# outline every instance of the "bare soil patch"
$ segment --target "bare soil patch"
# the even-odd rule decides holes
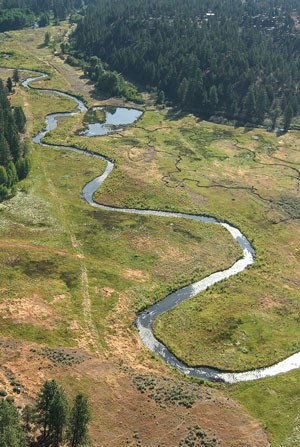
[[[10,319],[18,323],[27,323],[43,327],[47,329],[53,328],[55,324],[59,319],[51,307],[36,295],[34,295],[30,298],[23,298],[7,299],[0,304],[0,314],[3,319]]]
[[[143,270],[131,269],[126,269],[123,273],[123,277],[126,279],[133,280],[139,283],[141,283],[146,282],[148,278],[148,274],[142,271]]]

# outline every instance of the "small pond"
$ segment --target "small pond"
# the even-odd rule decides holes
[[[89,116],[88,122],[85,121],[86,128],[80,132],[80,135],[89,136],[99,136],[106,135],[110,133],[115,131],[122,130],[122,127],[135,122],[139,119],[143,112],[139,110],[130,108],[120,107],[114,107],[111,106],[107,107],[95,107],[91,110],[92,112],[103,111],[104,113],[104,121],[97,119],[97,113],[92,113],[88,112]]]

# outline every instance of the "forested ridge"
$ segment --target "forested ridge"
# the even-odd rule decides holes
[[[82,8],[82,0],[0,0],[0,32],[32,26],[37,22],[40,26],[44,26],[50,23],[50,16],[55,20],[62,20],[66,18],[68,14]]]
[[[26,177],[30,168],[30,162],[28,156],[28,143],[20,138],[20,134],[25,133],[25,125],[26,119],[23,111],[21,107],[12,108],[9,101],[7,91],[12,90],[12,81],[10,77],[8,78],[6,87],[0,78],[0,201],[4,200],[14,193],[15,184]],[[18,78],[18,73],[16,70],[13,77]]]
[[[158,88],[158,102],[164,102],[165,98],[187,109],[205,116],[220,115],[246,122],[262,123],[267,115],[275,123],[278,115],[283,115],[286,129],[290,126],[291,117],[299,113],[300,49],[300,5],[298,0],[247,0],[188,0],[184,2],[177,0],[126,0],[97,0],[88,6],[84,16],[79,22],[72,40],[78,55],[86,58],[97,56],[112,68],[143,85]]]

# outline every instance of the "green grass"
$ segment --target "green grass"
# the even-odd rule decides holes
[[[295,447],[299,445],[299,433],[296,428],[299,428],[299,412],[300,390],[299,381],[300,375],[299,371],[293,371],[289,373],[266,379],[253,382],[243,383],[232,386],[228,389],[229,395],[240,402],[249,410],[252,415],[260,421],[267,431],[272,447]]]
[[[292,132],[277,139],[262,130],[249,131],[197,121],[193,116],[149,109],[136,124],[119,134],[90,139],[76,135],[76,130],[82,126],[82,115],[66,119],[46,139],[50,143],[74,145],[97,151],[116,160],[116,168],[95,197],[100,203],[121,206],[186,211],[212,215],[236,225],[254,244],[257,254],[256,264],[241,274],[217,285],[160,318],[155,325],[156,334],[179,356],[190,364],[210,364],[221,368],[243,370],[273,363],[299,350],[299,224],[297,220],[299,209],[296,173],[291,167],[299,167],[299,136]],[[84,316],[81,278],[83,261],[88,271],[88,289],[91,302],[91,316],[100,350],[108,355],[116,355],[110,344],[110,336],[123,337],[124,346],[134,339],[134,318],[137,311],[162,298],[170,291],[231,265],[242,254],[227,232],[219,227],[192,222],[112,213],[93,209],[79,198],[83,185],[104,170],[104,162],[66,151],[35,146],[32,154],[33,168],[29,178],[20,183],[17,196],[1,206],[0,241],[1,245],[1,285],[0,304],[6,306],[18,299],[31,299],[36,294],[53,312],[52,329],[44,328],[32,321],[18,322],[13,314],[1,322],[0,335],[51,345],[75,346],[86,337],[87,323]],[[298,371],[270,379],[222,388],[241,403],[264,424],[275,447],[294,445],[297,434],[292,430],[300,413]],[[1,51],[9,49],[15,53],[1,64],[44,70],[51,74],[51,80],[41,81],[38,85],[72,91],[70,82],[53,67],[48,48],[38,48],[46,29],[24,32],[13,32],[11,41],[1,43]],[[12,98],[13,104],[23,105],[28,118],[28,132],[32,137],[44,126],[44,115],[51,112],[73,110],[73,101],[49,95],[20,89]],[[146,351],[140,356],[149,359],[151,355]]]
[[[297,217],[297,176],[288,163],[278,161],[274,158],[281,149],[282,142],[260,130],[245,132],[225,126],[218,126],[207,123],[196,123],[193,117],[187,116],[175,121],[163,121],[163,115],[153,112],[146,112],[140,121],[126,130],[122,139],[118,135],[91,139],[75,136],[76,119],[66,120],[61,136],[59,128],[46,137],[49,142],[67,140],[68,144],[73,144],[98,151],[116,160],[116,168],[95,197],[98,202],[119,206],[186,211],[212,215],[232,223],[242,230],[253,243],[257,252],[257,260],[254,266],[243,274],[215,287],[160,318],[155,327],[157,335],[173,349],[176,354],[191,364],[212,364],[220,368],[245,370],[257,366],[264,366],[280,360],[298,350],[299,326],[298,318],[299,298],[297,283],[297,222],[292,220],[282,224],[275,224],[281,220]],[[284,156],[288,159],[289,151],[293,154],[294,134],[283,137]],[[222,308],[222,318],[216,320],[215,316]]]

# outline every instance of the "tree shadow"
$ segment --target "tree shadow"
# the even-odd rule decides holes
[[[169,109],[168,110],[166,114],[166,119],[174,121],[178,121],[182,119],[188,115],[189,113],[180,109],[177,108],[177,107],[173,107]]]

